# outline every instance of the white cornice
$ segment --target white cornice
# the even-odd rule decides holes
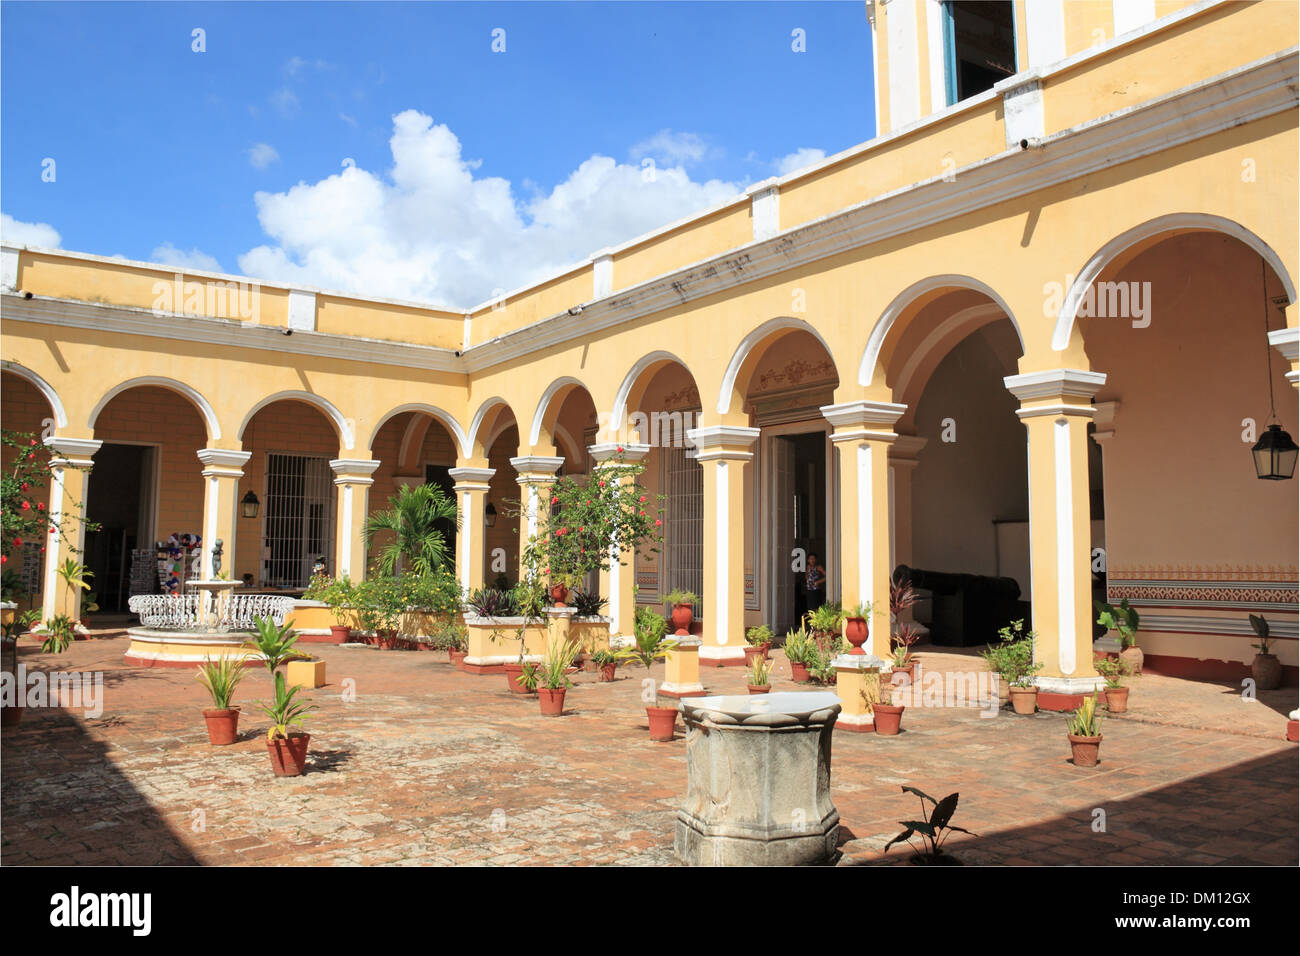
[[[95,330],[109,329],[118,333],[271,351],[384,365],[464,374],[464,365],[452,350],[392,341],[307,331],[285,335],[283,328],[228,320],[171,313],[156,313],[151,310],[40,296],[27,297],[7,293],[0,297],[0,310],[5,320]]]
[[[1004,385],[1017,398],[1023,402],[1058,396],[1084,399],[1090,401],[1097,391],[1106,383],[1106,373],[1074,369],[1052,369],[1043,371],[1020,374],[1004,377]]]
[[[842,427],[876,425],[892,426],[907,410],[908,406],[904,404],[862,400],[838,404],[821,406],[819,410],[822,414],[833,426]]]
[[[1288,360],[1293,361],[1300,357],[1300,328],[1285,328],[1268,332],[1269,343]]]
[[[561,313],[473,346],[464,353],[466,372],[475,373],[533,352],[577,340],[586,341],[605,330],[827,258],[940,223],[1290,109],[1297,105],[1296,73],[1297,47],[1291,49],[1159,98],[1044,137],[1036,149],[1010,149],[956,170],[958,187],[940,175],[885,193],[827,216],[626,289],[585,306],[577,316]]]
[[[649,454],[651,446],[647,444],[611,442],[592,444],[588,450],[594,460],[598,463],[602,463],[622,457],[626,462],[640,462]]]
[[[68,460],[79,466],[88,467],[89,461],[104,443],[100,440],[88,439],[81,439],[59,436],[52,436],[44,439],[44,444],[60,458]]]
[[[214,448],[201,448],[196,451],[197,457],[204,466],[231,469],[242,469],[251,457],[251,452]]]
[[[562,457],[554,456],[518,456],[509,459],[511,465],[519,475],[543,475],[552,481],[566,460]]]
[[[372,474],[380,467],[381,461],[370,459],[345,459],[341,458],[332,460],[329,463],[332,470],[337,476],[367,476]]]

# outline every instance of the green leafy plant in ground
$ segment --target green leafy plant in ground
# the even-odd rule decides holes
[[[642,609],[638,609],[634,625],[634,643],[615,652],[616,659],[631,661],[642,664],[647,670],[657,661],[662,659],[677,646],[677,641],[666,637],[667,623],[662,616],[653,612],[641,613]]]
[[[205,657],[204,663],[198,666],[197,680],[207,689],[215,709],[230,709],[234,693],[245,676],[245,669],[243,660],[232,655],[227,655],[214,660]]]
[[[947,862],[944,844],[953,831],[973,836],[977,835],[961,827],[950,824],[958,805],[959,793],[953,793],[939,801],[916,788],[904,785],[901,791],[916,794],[921,802],[921,820],[899,821],[906,829],[887,843],[884,849],[888,851],[896,843],[906,843],[916,850],[910,841],[919,834],[922,840],[922,847],[917,852],[916,861],[923,863],[938,863]]]
[[[389,509],[370,514],[365,524],[365,542],[368,549],[377,534],[386,533],[392,535],[376,555],[375,568],[382,576],[394,576],[400,565],[418,574],[427,574],[439,569],[444,569],[450,564],[451,556],[443,529],[449,524],[458,527],[458,510],[454,499],[448,497],[441,487],[433,484],[405,486],[388,499]]]

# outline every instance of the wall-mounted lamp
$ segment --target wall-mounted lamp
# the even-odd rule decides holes
[[[495,507],[491,502],[487,502],[484,513],[486,526],[490,528],[495,525],[497,514]]]
[[[255,518],[259,515],[260,501],[254,492],[250,490],[241,500],[240,504],[242,517],[247,518]]]

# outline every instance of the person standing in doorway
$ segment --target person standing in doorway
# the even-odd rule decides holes
[[[826,574],[824,568],[819,564],[818,557],[815,553],[809,553],[807,560],[807,569],[805,579],[805,595],[808,610],[815,610],[825,603]]]

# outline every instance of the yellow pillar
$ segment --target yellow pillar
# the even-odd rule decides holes
[[[833,662],[836,673],[836,692],[840,700],[842,710],[836,721],[835,729],[857,732],[874,732],[874,711],[868,700],[879,701],[879,682],[883,671],[888,670],[887,663],[873,655],[845,655],[838,656]]]
[[[635,557],[633,552],[615,546],[611,550],[609,570],[600,574],[600,594],[607,596],[611,637],[634,635],[635,608]],[[589,452],[595,462],[596,472],[605,462],[612,462],[621,457],[624,463],[629,465],[642,463],[650,451],[650,445],[610,442],[589,446]],[[624,481],[631,481],[633,476],[627,476]]]
[[[1090,516],[1087,428],[1095,413],[1090,399],[1106,380],[1103,373],[1072,369],[1053,369],[1005,377],[1006,387],[1022,402],[1017,414],[1027,428],[1029,497],[1032,624],[1036,633],[1035,660],[1044,664],[1035,682],[1046,694],[1075,696],[1090,693],[1105,684],[1093,667]],[[1040,694],[1040,706],[1050,706]]]
[[[745,466],[753,460],[752,446],[759,436],[759,428],[716,425],[688,430],[687,434],[697,449],[697,459],[703,467],[704,578],[703,611],[703,641],[699,654],[702,665],[744,665],[744,604],[745,528],[743,511]]]
[[[331,460],[330,465],[335,475],[334,482],[338,489],[335,532],[335,551],[333,571],[336,577],[347,577],[355,581],[364,580],[366,573],[366,557],[364,529],[368,513],[369,490],[374,481],[372,476],[381,462],[370,459],[340,459]]]
[[[97,440],[52,436],[44,440],[51,453],[50,523],[62,531],[47,536],[43,587],[42,624],[59,615],[66,615],[76,624],[80,623],[82,588],[69,586],[58,574],[58,569],[69,559],[81,562],[85,535],[84,521],[89,475],[93,465],[92,457],[103,443]]]
[[[891,570],[901,564],[913,565],[913,476],[919,461],[919,455],[928,439],[910,435],[900,435],[888,449],[891,510],[891,557],[889,563]]]
[[[459,525],[455,558],[457,578],[464,594],[483,587],[485,572],[485,539],[486,535],[485,506],[490,481],[496,469],[471,465],[458,460],[457,467],[449,469],[449,476],[453,479],[459,514]]]
[[[884,659],[890,655],[889,585],[892,571],[890,541],[889,450],[897,435],[891,428],[906,410],[906,405],[863,400],[821,407],[822,414],[833,426],[831,440],[836,453],[839,488],[839,524],[841,603],[846,608],[860,602],[872,604],[868,641],[865,650]]]
[[[704,696],[706,692],[700,680],[699,663],[699,652],[702,642],[699,638],[679,638],[673,650],[667,653],[665,660],[665,679],[658,690],[661,695],[676,698]]]
[[[197,456],[203,466],[201,474],[204,480],[204,502],[200,567],[200,577],[211,581],[220,569],[233,578],[233,566],[239,507],[239,483],[244,475],[243,467],[251,457],[251,453],[232,449],[204,448],[197,450]],[[215,553],[220,541],[221,569],[216,567]]]
[[[519,565],[521,578],[525,571],[524,555],[529,543],[539,532],[542,522],[542,517],[550,506],[550,491],[556,480],[557,474],[564,464],[564,457],[525,455],[509,459],[516,472],[516,480],[521,489],[519,529]]]

